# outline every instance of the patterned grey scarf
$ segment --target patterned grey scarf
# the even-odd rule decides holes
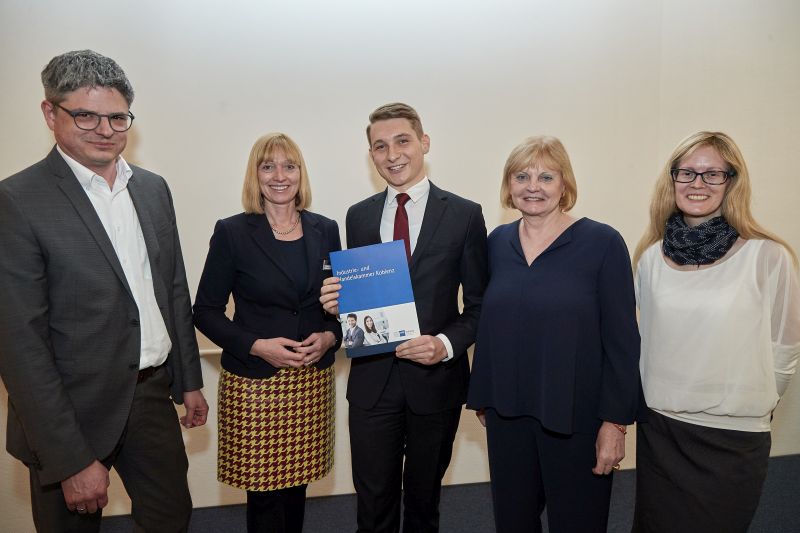
[[[711,264],[725,255],[731,248],[739,236],[737,230],[728,224],[724,217],[718,216],[693,227],[687,225],[681,213],[675,213],[667,220],[664,237],[662,244],[663,253],[678,265],[700,265]]]

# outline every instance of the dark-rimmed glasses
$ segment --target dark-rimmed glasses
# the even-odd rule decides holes
[[[718,170],[712,170],[700,173],[687,169],[678,168],[670,170],[670,173],[674,182],[685,183],[693,183],[698,176],[707,184],[712,185],[720,185],[726,182],[729,178],[733,177],[734,173]]]
[[[101,114],[89,111],[79,110],[76,111],[70,110],[55,102],[54,105],[70,115],[79,129],[87,131],[91,131],[96,129],[100,125],[102,118],[106,118],[112,130],[119,132],[125,132],[130,128],[135,117],[130,111],[126,114],[121,113],[111,114]]]

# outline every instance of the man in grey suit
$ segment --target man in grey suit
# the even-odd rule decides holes
[[[117,470],[131,498],[133,520],[141,531],[186,531],[192,507],[186,476],[188,463],[173,402],[185,404],[186,414],[179,421],[188,428],[205,424],[209,407],[201,394],[202,378],[186,279],[170,192],[162,177],[126,163],[121,156],[134,115],[129,111],[134,92],[123,70],[111,59],[86,49],[54,57],[41,73],[46,96],[40,107],[57,144],[46,158],[0,183],[0,373],[10,396],[6,449],[29,467],[33,517],[38,531],[99,531],[101,511],[108,501],[109,467]]]
[[[358,348],[364,345],[364,330],[357,325],[357,315],[352,313],[347,315],[347,321],[348,327],[343,337],[343,343],[346,348]]]

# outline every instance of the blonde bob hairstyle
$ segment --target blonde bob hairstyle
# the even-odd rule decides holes
[[[277,152],[282,152],[287,160],[299,166],[300,172],[300,178],[298,191],[295,197],[296,210],[301,211],[308,208],[311,203],[311,189],[305,162],[299,147],[291,138],[282,133],[269,133],[259,138],[251,149],[246,168],[242,191],[242,203],[245,212],[249,214],[264,214],[264,201],[258,179],[258,168],[262,163],[273,160]]]
[[[734,227],[743,239],[767,239],[777,242],[786,248],[797,267],[797,257],[788,243],[760,226],[755,220],[750,209],[751,197],[751,188],[748,170],[740,150],[731,137],[721,132],[701,131],[688,136],[675,148],[658,177],[650,206],[650,218],[649,225],[636,247],[633,257],[634,269],[642,254],[653,244],[662,240],[665,232],[665,224],[671,215],[679,211],[675,199],[674,185],[670,171],[678,167],[681,160],[695,152],[700,147],[709,146],[716,149],[729,168],[727,170],[731,175],[721,206],[721,213],[729,224]]]
[[[509,186],[510,179],[517,173],[523,171],[537,163],[551,168],[560,172],[565,188],[564,192],[559,202],[560,207],[565,213],[573,208],[577,200],[577,185],[569,157],[563,145],[559,139],[551,136],[534,136],[526,139],[512,150],[505,164],[500,192],[501,205],[508,208],[514,208]]]

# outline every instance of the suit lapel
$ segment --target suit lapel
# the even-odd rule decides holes
[[[318,278],[318,274],[322,270],[323,246],[324,245],[322,232],[318,226],[318,221],[313,219],[304,211],[300,213],[303,231],[304,241],[309,266],[308,281],[306,289],[306,293],[312,290],[313,285]]]
[[[423,254],[425,249],[431,241],[447,208],[447,194],[430,182],[430,189],[421,227],[420,231],[412,257],[410,268],[413,269],[416,264],[416,259]]]
[[[160,271],[158,267],[160,260],[160,248],[154,227],[150,212],[146,207],[147,203],[144,197],[144,193],[140,188],[136,179],[138,177],[135,170],[128,183],[127,188],[139,221],[140,226],[148,255],[149,266],[151,273],[154,286],[154,290],[157,302],[162,309],[166,309],[167,299],[167,294],[161,277],[155,274]]]
[[[50,168],[58,178],[57,184],[62,191],[73,205],[77,213],[98,245],[100,249],[108,261],[129,295],[133,298],[132,292],[113,246],[91,202],[75,176],[67,164],[54,147],[47,158]]]
[[[364,235],[364,240],[363,244],[359,244],[359,246],[371,244],[377,244],[382,242],[380,232],[382,216],[386,200],[387,191],[382,192],[371,197],[365,212]]]

